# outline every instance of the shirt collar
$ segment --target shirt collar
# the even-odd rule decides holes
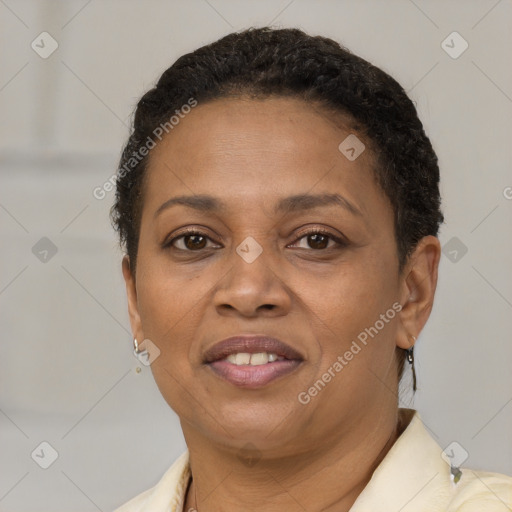
[[[403,408],[398,411],[400,421],[408,425],[398,438],[374,472],[370,480],[352,506],[349,512],[366,512],[376,510],[392,510],[398,512],[435,512],[445,510],[453,495],[455,485],[450,477],[450,467],[441,457],[442,449],[427,431],[417,411]],[[183,512],[184,501],[190,478],[189,453],[187,449],[175,462],[164,475],[149,495],[143,509],[155,512]]]
[[[390,510],[404,512],[415,512],[426,511],[430,512],[445,511],[456,487],[451,478],[450,465],[445,462],[442,457],[442,449],[427,431],[418,412],[411,409],[399,409],[399,418],[409,424],[388,452],[374,472],[370,480],[356,500],[349,512],[367,512],[371,510]]]

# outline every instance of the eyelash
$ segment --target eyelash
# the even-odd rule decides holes
[[[199,252],[204,249],[195,250],[181,249],[173,247],[174,242],[188,236],[192,236],[197,235],[211,240],[209,236],[202,232],[194,229],[188,229],[162,245],[164,249],[175,249],[180,251],[193,253],[194,252]],[[315,228],[301,233],[294,243],[308,236],[315,234],[319,234],[327,237],[338,244],[339,248],[347,246],[347,242],[328,231],[320,228]],[[336,247],[329,247],[322,249],[309,249],[316,252],[327,251]]]

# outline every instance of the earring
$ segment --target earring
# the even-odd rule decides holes
[[[412,372],[413,380],[413,391],[416,391],[417,387],[416,374],[414,364],[414,344],[412,346],[407,349],[406,350],[408,363],[410,364]],[[410,335],[411,339],[412,337],[413,342],[416,342],[417,338],[413,335]]]
[[[150,340],[145,339],[142,343],[143,348],[141,349],[138,342],[136,338],[134,338],[133,343],[134,347],[133,354],[143,365],[148,366],[156,359],[160,353],[159,349],[155,346],[149,347],[146,342]],[[149,352],[149,348],[151,348],[151,353]]]
[[[407,354],[407,359],[410,365],[414,364],[414,357],[413,353],[414,347],[411,347],[406,350]]]
[[[135,337],[133,341],[134,349],[133,354],[140,360],[142,361],[142,358],[147,357],[148,353],[146,347],[142,350],[140,350],[138,342],[136,338]]]

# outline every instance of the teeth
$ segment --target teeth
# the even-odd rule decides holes
[[[240,365],[246,365],[250,364],[251,355],[248,353],[239,353],[235,355],[235,364]]]
[[[278,356],[274,353],[269,353],[264,352],[260,353],[256,353],[252,354],[248,353],[243,353],[231,354],[226,357],[227,361],[233,364],[238,365],[254,365],[252,366],[267,364],[268,362],[272,362],[284,359],[283,357]]]
[[[258,365],[267,364],[269,361],[268,354],[266,353],[256,353],[251,355],[250,362],[251,365]]]

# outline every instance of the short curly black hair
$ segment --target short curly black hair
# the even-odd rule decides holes
[[[398,82],[383,71],[329,38],[309,35],[299,29],[262,27],[232,33],[181,57],[162,74],[155,87],[146,92],[137,104],[131,134],[123,150],[117,173],[115,202],[111,209],[110,215],[114,228],[118,231],[121,245],[129,256],[131,269],[135,273],[146,170],[150,152],[141,150],[153,136],[157,127],[163,125],[193,99],[200,104],[225,97],[244,95],[260,98],[275,96],[295,97],[311,104],[319,104],[350,119],[373,153],[377,164],[374,170],[376,180],[390,201],[394,211],[395,231],[400,272],[422,236],[435,235],[444,219],[441,211],[438,159],[419,119],[414,105]],[[399,378],[403,372],[405,351],[399,350],[398,360]]]

